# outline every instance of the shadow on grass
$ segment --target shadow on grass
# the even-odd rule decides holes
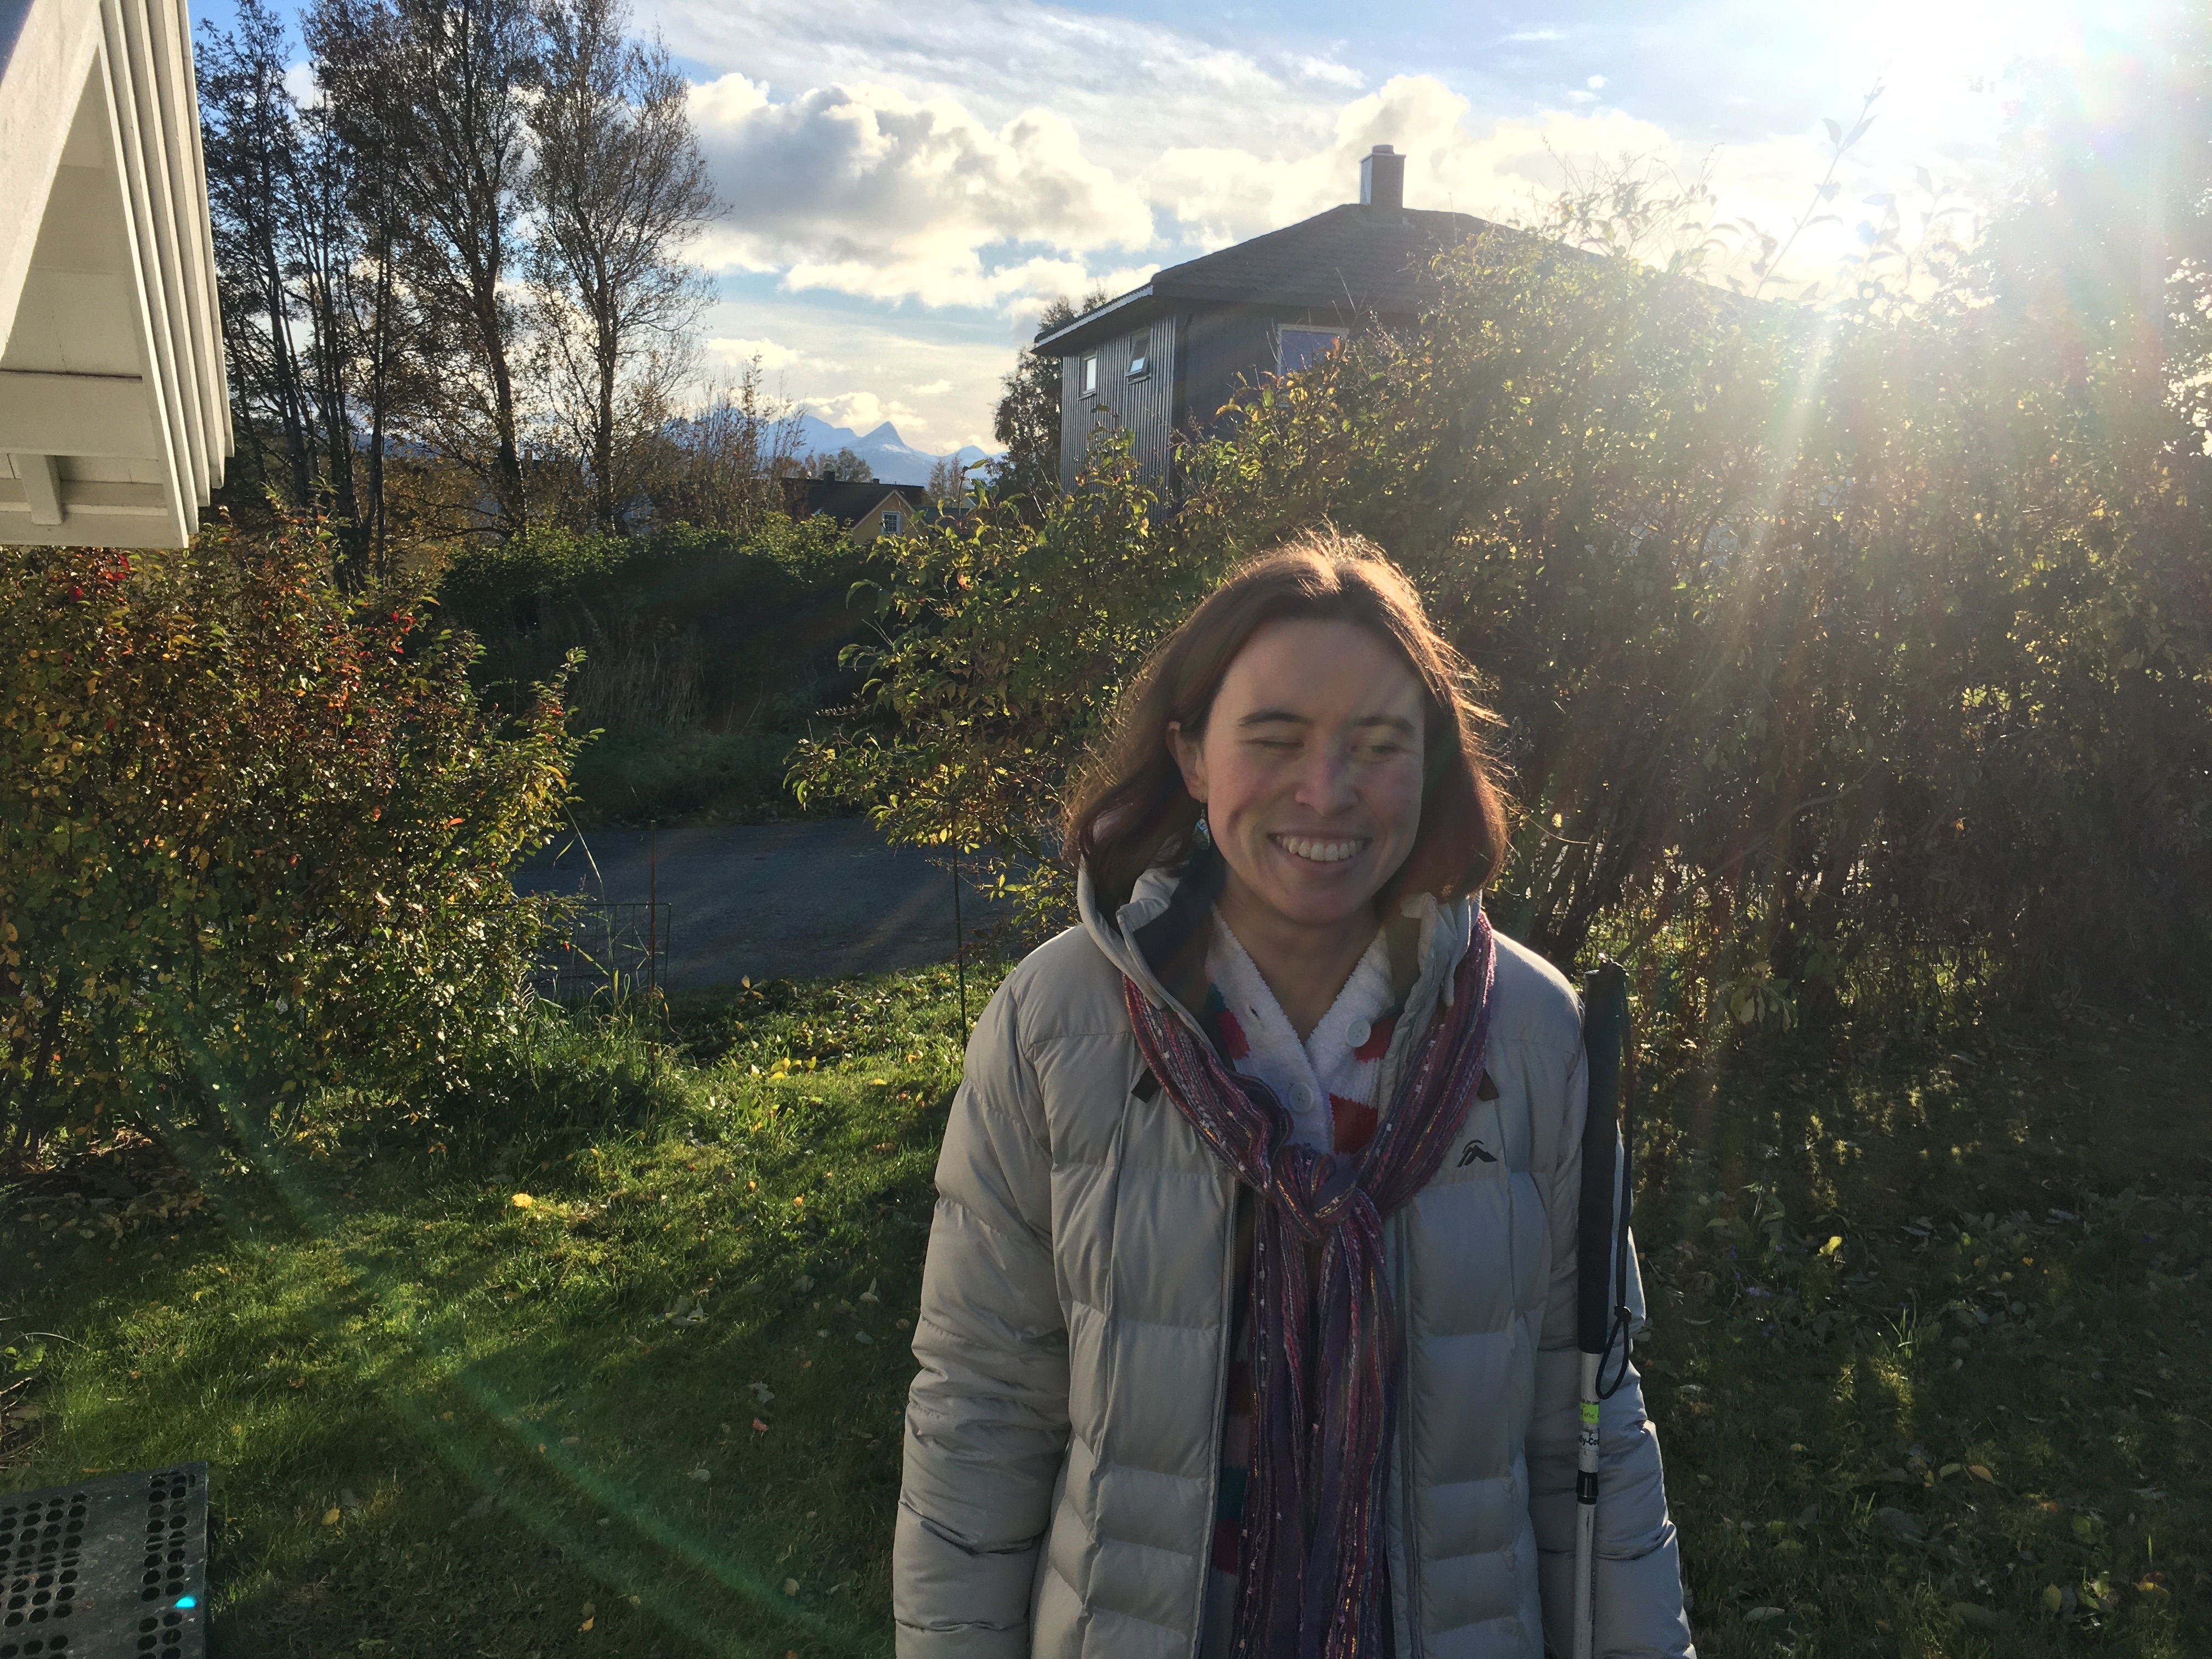
[[[796,995],[750,1021],[724,1018],[714,1066],[660,1055],[644,1087],[609,1088],[586,1127],[509,1115],[455,1141],[465,1155],[286,1142],[243,1131],[228,1146],[175,1134],[214,1215],[172,1237],[135,1232],[88,1251],[25,1212],[38,1324],[74,1340],[46,1364],[49,1428],[8,1461],[7,1485],[172,1456],[207,1456],[216,1467],[216,1643],[228,1652],[867,1653],[888,1649],[887,1559],[911,1320],[929,1211],[929,1174],[957,1048],[957,1019],[934,1019],[943,974],[843,986],[841,1001]],[[854,1035],[854,1011],[916,1001],[901,1050],[830,1070],[789,1069],[800,1036]]]
[[[2147,1656],[2203,1651],[2212,1431],[2185,1382],[2212,1362],[2203,1292],[2212,1121],[2191,1108],[2207,1045],[2203,1032],[2178,1018],[2156,1025],[1990,1033],[1873,1066],[1809,1041],[1770,1042],[1738,1056],[1717,1088],[1680,1079],[1657,1112],[1639,1229],[1656,1329],[1640,1355],[1664,1443],[1701,1648],[1710,1654],[2055,1654],[2087,1644]]]
[[[962,1038],[951,974],[939,970],[862,981],[756,987],[630,1024],[577,1022],[544,1037],[532,1075],[488,1089],[471,1120],[371,1140],[311,1123],[301,1140],[174,1139],[205,1201],[199,1211],[59,1181],[15,1196],[0,1249],[33,1271],[7,1287],[3,1333],[60,1332],[21,1372],[44,1414],[4,1443],[6,1486],[196,1456],[215,1467],[216,1646],[234,1654],[821,1655],[888,1652],[888,1556],[932,1166]],[[2211,1434],[2196,1393],[2206,1370],[2204,1033],[2177,1019],[2155,1027],[1998,1030],[1880,1060],[1802,1036],[1743,1050],[1712,1079],[1672,1079],[1650,1106],[1638,1220],[1656,1329],[1639,1352],[1665,1449],[1700,1650],[1714,1656],[2203,1652]]]

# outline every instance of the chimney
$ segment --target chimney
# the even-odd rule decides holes
[[[1389,144],[1377,144],[1360,163],[1360,204],[1400,212],[1403,208],[1405,156],[1396,154]]]

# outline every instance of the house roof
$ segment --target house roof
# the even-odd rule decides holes
[[[787,509],[795,519],[826,514],[842,526],[848,526],[882,507],[887,497],[898,496],[904,511],[920,512],[927,498],[925,486],[871,480],[856,482],[814,478],[787,478],[783,481]]]
[[[1418,311],[1435,253],[1498,227],[1474,216],[1447,212],[1348,204],[1158,272],[1147,283],[1037,337],[1032,349],[1041,356],[1066,356],[1134,326],[1179,301],[1250,304],[1337,311],[1349,315],[1402,315]]]

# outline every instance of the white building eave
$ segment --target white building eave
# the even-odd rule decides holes
[[[234,449],[186,9],[182,0],[0,0],[0,542],[171,548],[189,540]]]

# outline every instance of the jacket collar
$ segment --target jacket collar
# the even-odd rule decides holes
[[[1078,872],[1078,905],[1082,925],[1097,949],[1156,1006],[1169,1008],[1202,1036],[1204,1030],[1171,986],[1184,987],[1187,965],[1194,953],[1202,961],[1206,924],[1223,882],[1224,868],[1218,852],[1207,852],[1180,871],[1155,866],[1137,880],[1130,899],[1109,919],[1101,911],[1088,868]],[[1481,896],[1443,902],[1425,891],[1401,900],[1390,951],[1395,988],[1409,1018],[1401,1022],[1401,1035],[1424,1029],[1438,999],[1449,1002],[1458,964],[1471,943],[1474,914]]]

